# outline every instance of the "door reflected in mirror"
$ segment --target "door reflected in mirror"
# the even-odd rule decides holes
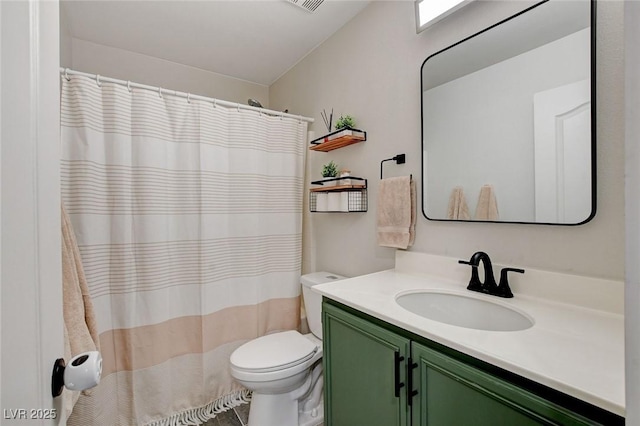
[[[595,2],[587,0],[552,0],[543,2],[435,54],[426,59],[421,68],[422,119],[423,212],[429,220],[459,220],[576,225],[587,222],[595,215],[595,92],[593,82],[595,62],[593,57],[594,15]]]

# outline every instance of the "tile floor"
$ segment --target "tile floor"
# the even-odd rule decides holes
[[[250,405],[249,403],[243,404],[218,415],[214,418],[206,422],[203,426],[247,426],[248,422],[249,410]]]
[[[248,426],[248,421],[250,402],[236,407],[221,414],[203,424],[203,426]],[[324,426],[324,423],[320,425],[320,426]]]

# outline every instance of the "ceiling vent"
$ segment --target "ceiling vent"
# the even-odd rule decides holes
[[[291,3],[310,12],[314,12],[324,1],[325,0],[287,0]]]

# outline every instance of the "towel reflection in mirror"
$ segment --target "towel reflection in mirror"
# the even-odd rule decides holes
[[[474,220],[495,221],[499,219],[499,213],[494,189],[492,185],[487,184],[482,186],[479,193],[478,202],[476,207]],[[447,219],[454,220],[471,220],[471,217],[463,188],[457,185],[452,191],[449,200],[447,212]]]

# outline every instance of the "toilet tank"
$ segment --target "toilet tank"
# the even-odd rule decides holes
[[[316,285],[343,279],[347,278],[346,277],[324,271],[303,275],[301,279],[304,303],[307,316],[307,320],[311,331],[314,335],[322,340],[321,308],[322,304],[322,296],[318,293],[311,290],[311,287]]]

